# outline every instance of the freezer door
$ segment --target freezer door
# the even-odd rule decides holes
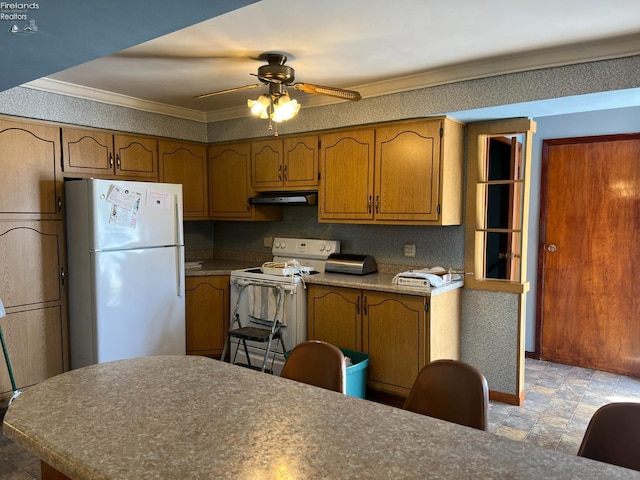
[[[184,266],[184,246],[123,251],[98,252],[92,254],[92,269],[94,273],[95,302],[94,363],[100,363],[115,360],[142,356],[175,354],[184,355],[186,347],[185,329]]]
[[[184,244],[182,221],[183,208],[182,201],[182,186],[175,184],[88,179],[79,182],[86,182],[86,194],[88,198],[88,209],[89,249],[98,251]],[[77,182],[69,182],[71,187]],[[83,201],[80,197],[74,201]]]

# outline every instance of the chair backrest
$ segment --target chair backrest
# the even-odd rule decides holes
[[[343,352],[337,347],[329,343],[311,340],[298,344],[289,354],[280,376],[286,378],[346,394],[346,364]]]
[[[640,443],[640,403],[621,402],[604,405],[595,412],[590,421],[584,435],[578,454],[580,456],[640,471],[640,454],[638,450]]]
[[[480,371],[468,364],[454,360],[437,360],[426,365],[420,372],[402,408],[418,413],[486,431],[488,427],[488,387],[486,379]]]

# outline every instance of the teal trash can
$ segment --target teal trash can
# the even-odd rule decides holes
[[[346,371],[346,394],[353,397],[360,398],[365,398],[366,389],[367,371],[369,360],[369,355],[364,353],[341,348],[341,350],[345,356],[351,359],[352,365],[347,366]]]
[[[365,353],[340,348],[344,355],[351,360],[351,365],[348,364],[346,371],[346,395],[358,398],[365,399],[366,388],[367,370],[369,359],[369,355]],[[289,357],[291,350],[284,353],[285,359]]]

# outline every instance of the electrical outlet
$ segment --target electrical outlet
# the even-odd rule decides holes
[[[404,245],[404,256],[409,257],[415,257],[416,253],[416,248],[415,243],[408,243]]]
[[[273,246],[273,244],[274,238],[270,236],[267,236],[263,238],[263,246],[267,248],[272,248]]]

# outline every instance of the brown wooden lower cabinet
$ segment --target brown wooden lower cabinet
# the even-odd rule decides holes
[[[229,325],[229,275],[220,276],[201,276],[187,277],[185,285],[186,297],[186,354],[213,356],[221,356]]]
[[[318,285],[309,285],[308,296],[308,339],[323,340],[343,348],[366,352],[369,356],[367,386],[373,389],[394,394],[407,395],[421,368],[428,362],[441,358],[460,359],[461,288],[428,297]]]

